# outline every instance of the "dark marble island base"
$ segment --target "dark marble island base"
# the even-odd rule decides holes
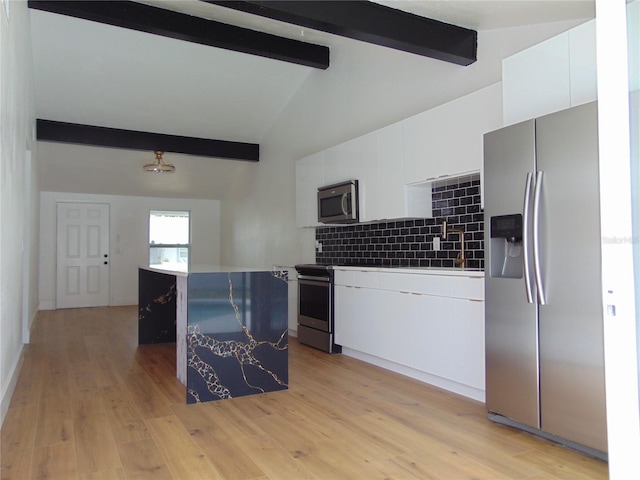
[[[153,271],[174,279],[175,293],[174,321],[176,326],[177,376],[186,386],[186,397],[189,404],[288,389],[288,288],[286,274],[261,271],[224,271],[184,273]],[[154,297],[171,282],[149,284],[142,280],[158,280],[140,273],[140,298]],[[150,330],[153,314],[141,301],[139,329]],[[139,332],[139,338],[158,338],[158,332]],[[158,315],[159,330],[166,329],[167,319]]]
[[[216,273],[191,274],[189,278],[187,347],[187,403],[235,397],[286,389],[288,382],[288,360],[287,283],[267,272],[235,272],[226,274]]]
[[[138,300],[139,312],[138,344],[144,344],[176,342],[176,276],[139,268],[139,277],[139,296]]]

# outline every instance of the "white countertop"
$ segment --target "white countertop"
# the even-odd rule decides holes
[[[186,264],[168,264],[166,267],[157,265],[152,266],[146,265],[140,265],[140,268],[158,273],[162,273],[179,276],[187,276],[194,273],[220,273],[243,272],[270,271],[265,269],[263,270],[252,268],[214,265],[191,265],[190,267]]]
[[[186,276],[189,274],[186,270],[186,265],[184,270],[178,270],[173,268],[179,268],[174,264],[165,268],[159,266],[139,265],[139,268],[142,269],[154,272],[178,276]]]
[[[437,267],[377,267],[355,266],[334,266],[333,270],[344,270],[367,271],[385,273],[397,273],[410,274],[433,275],[456,276],[461,276],[483,278],[484,276],[484,271],[477,269],[469,269]]]
[[[482,278],[484,277],[484,271],[477,269],[445,268],[446,267],[378,267],[356,266],[334,266],[333,270],[360,271],[366,271],[384,273],[395,273],[429,275],[460,276]],[[141,265],[140,268],[156,272],[179,276],[187,276],[193,273],[218,273],[241,272],[272,271],[271,270],[217,265],[192,265],[188,271],[186,263],[181,270],[182,265],[172,264],[165,267],[157,266]],[[278,269],[286,269],[289,267],[275,267]]]

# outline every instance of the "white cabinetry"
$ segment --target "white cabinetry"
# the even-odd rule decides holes
[[[393,125],[386,128],[343,143],[316,154],[297,161],[296,166],[296,226],[301,227],[318,226],[317,217],[317,199],[316,194],[318,187],[355,179],[359,182],[360,221],[365,222],[386,219],[405,217],[404,206],[404,189],[402,163],[402,131],[399,126]]]
[[[366,203],[370,206],[368,213],[370,217],[380,219],[393,219],[406,217],[404,195],[404,176],[403,169],[404,147],[402,126],[398,123],[382,129],[377,132],[378,150],[378,162],[379,188],[375,195],[369,194],[366,199]]]
[[[484,401],[484,284],[482,275],[469,276],[438,273],[428,274],[429,270],[355,269],[341,267],[335,270],[335,341],[343,347],[344,353],[472,398]]]
[[[483,162],[483,134],[502,126],[502,90],[500,84],[496,84],[404,120],[402,124],[404,135],[404,183],[408,184],[427,181],[447,176],[455,176],[481,170]]]
[[[359,215],[360,221],[367,221],[379,218],[374,210],[377,206],[376,201],[380,195],[380,180],[378,169],[378,132],[374,132],[349,141],[327,150],[327,158],[337,157],[338,171],[337,182],[355,179],[359,181]],[[324,170],[326,179],[337,166],[333,165]]]
[[[357,350],[376,352],[378,345],[372,345],[369,336],[364,336],[360,333],[365,331],[378,336],[380,328],[378,309],[378,297],[375,290],[366,288],[341,285],[335,285],[335,291],[336,311],[340,311],[339,318],[344,316],[351,320],[341,325],[335,335],[336,341],[339,345],[346,344]]]
[[[341,317],[349,318],[349,322],[341,323],[339,330],[335,330],[335,342],[340,345],[346,344],[357,350],[377,352],[379,345],[371,343],[371,337],[379,337],[382,332],[381,317],[378,311],[379,307],[377,286],[378,280],[378,273],[374,271],[335,270],[335,318]],[[371,332],[370,335],[362,336],[361,331]]]
[[[445,176],[456,176],[481,170],[483,154],[483,134],[502,127],[502,89],[499,83],[373,132],[335,146],[317,154],[298,160],[296,167],[296,219],[298,227],[317,226],[316,193],[318,187],[356,178],[359,182],[360,194],[360,221],[367,222],[413,216],[406,206],[405,185]]]
[[[504,125],[509,125],[593,101],[597,99],[596,67],[595,20],[593,20],[503,60]]]

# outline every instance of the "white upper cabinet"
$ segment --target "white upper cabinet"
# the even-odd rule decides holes
[[[593,20],[503,60],[504,122],[506,126],[596,100],[596,66],[595,21]]]
[[[434,154],[433,150],[428,132],[433,132],[430,128],[431,120],[431,116],[426,114],[422,114],[406,119],[402,124],[404,147],[404,156],[402,164],[403,178],[403,184],[422,181],[442,170],[443,162],[441,158]]]
[[[360,221],[366,221],[379,219],[378,212],[379,204],[380,180],[378,172],[378,133],[374,132],[343,143],[337,147],[342,153],[340,169],[344,180],[357,179],[359,184],[359,215]]]
[[[502,127],[502,92],[500,84],[495,84],[403,121],[405,155],[404,166],[404,182],[408,184],[482,170],[483,154],[483,134]]]
[[[348,147],[342,144],[341,144],[324,151],[323,167],[324,183],[317,186],[329,185],[343,181],[347,179],[343,170],[345,159],[350,156],[348,152]]]
[[[406,199],[410,192],[429,193],[422,189],[405,189],[407,185],[445,177],[451,177],[481,171],[483,159],[483,134],[502,127],[502,87],[498,83],[423,113],[330,148],[318,154],[299,160],[296,166],[296,183],[297,200],[296,218],[298,227],[318,226],[315,203],[317,187],[354,179],[359,180],[360,221],[369,222],[414,216],[415,210],[408,207],[414,203],[415,198]]]
[[[372,215],[377,213],[378,219],[392,219],[405,217],[404,182],[404,146],[402,125],[398,123],[385,128],[378,131],[378,174],[380,181],[378,194],[375,199],[370,194],[367,199],[367,203],[373,201]]]
[[[404,185],[402,179],[402,132],[399,126],[388,127],[340,144],[317,154],[298,160],[296,164],[296,223],[298,227],[317,226],[317,188],[323,186],[354,179],[359,183],[360,222],[372,221],[388,218],[401,218],[404,214]]]
[[[503,70],[504,118],[506,126],[532,118],[539,117],[551,112],[569,108],[570,104],[569,36],[566,32],[503,60]]]

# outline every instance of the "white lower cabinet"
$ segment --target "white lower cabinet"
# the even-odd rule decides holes
[[[455,343],[453,359],[453,367],[457,381],[484,391],[485,387],[485,356],[484,301],[468,299],[457,299],[455,306],[454,323],[453,327],[455,331]]]
[[[453,354],[455,350],[455,332],[451,309],[449,304],[457,300],[447,298],[422,294],[414,296],[412,304],[411,313],[414,318],[413,322],[416,326],[412,342],[415,346],[413,353],[413,366],[419,370],[447,379],[455,379],[455,373],[453,363]]]
[[[473,277],[403,273],[397,270],[389,273],[361,270],[335,270],[335,342],[342,345],[344,354],[354,353],[361,358],[464,395],[484,401],[484,310],[482,277]]]
[[[336,318],[349,318],[348,322],[335,322],[335,342],[340,345],[347,345],[351,348],[362,351],[376,350],[376,345],[371,342],[374,333],[379,330],[379,320],[376,290],[351,286],[335,285],[335,306]],[[364,336],[362,332],[373,332]]]
[[[404,365],[410,365],[413,347],[411,331],[418,326],[411,320],[410,309],[411,294],[384,290],[376,290],[375,294],[379,299],[378,304],[379,326],[375,332],[377,339],[370,337],[370,343],[378,345],[376,355],[381,358],[392,359]],[[404,334],[399,333],[404,329]]]

